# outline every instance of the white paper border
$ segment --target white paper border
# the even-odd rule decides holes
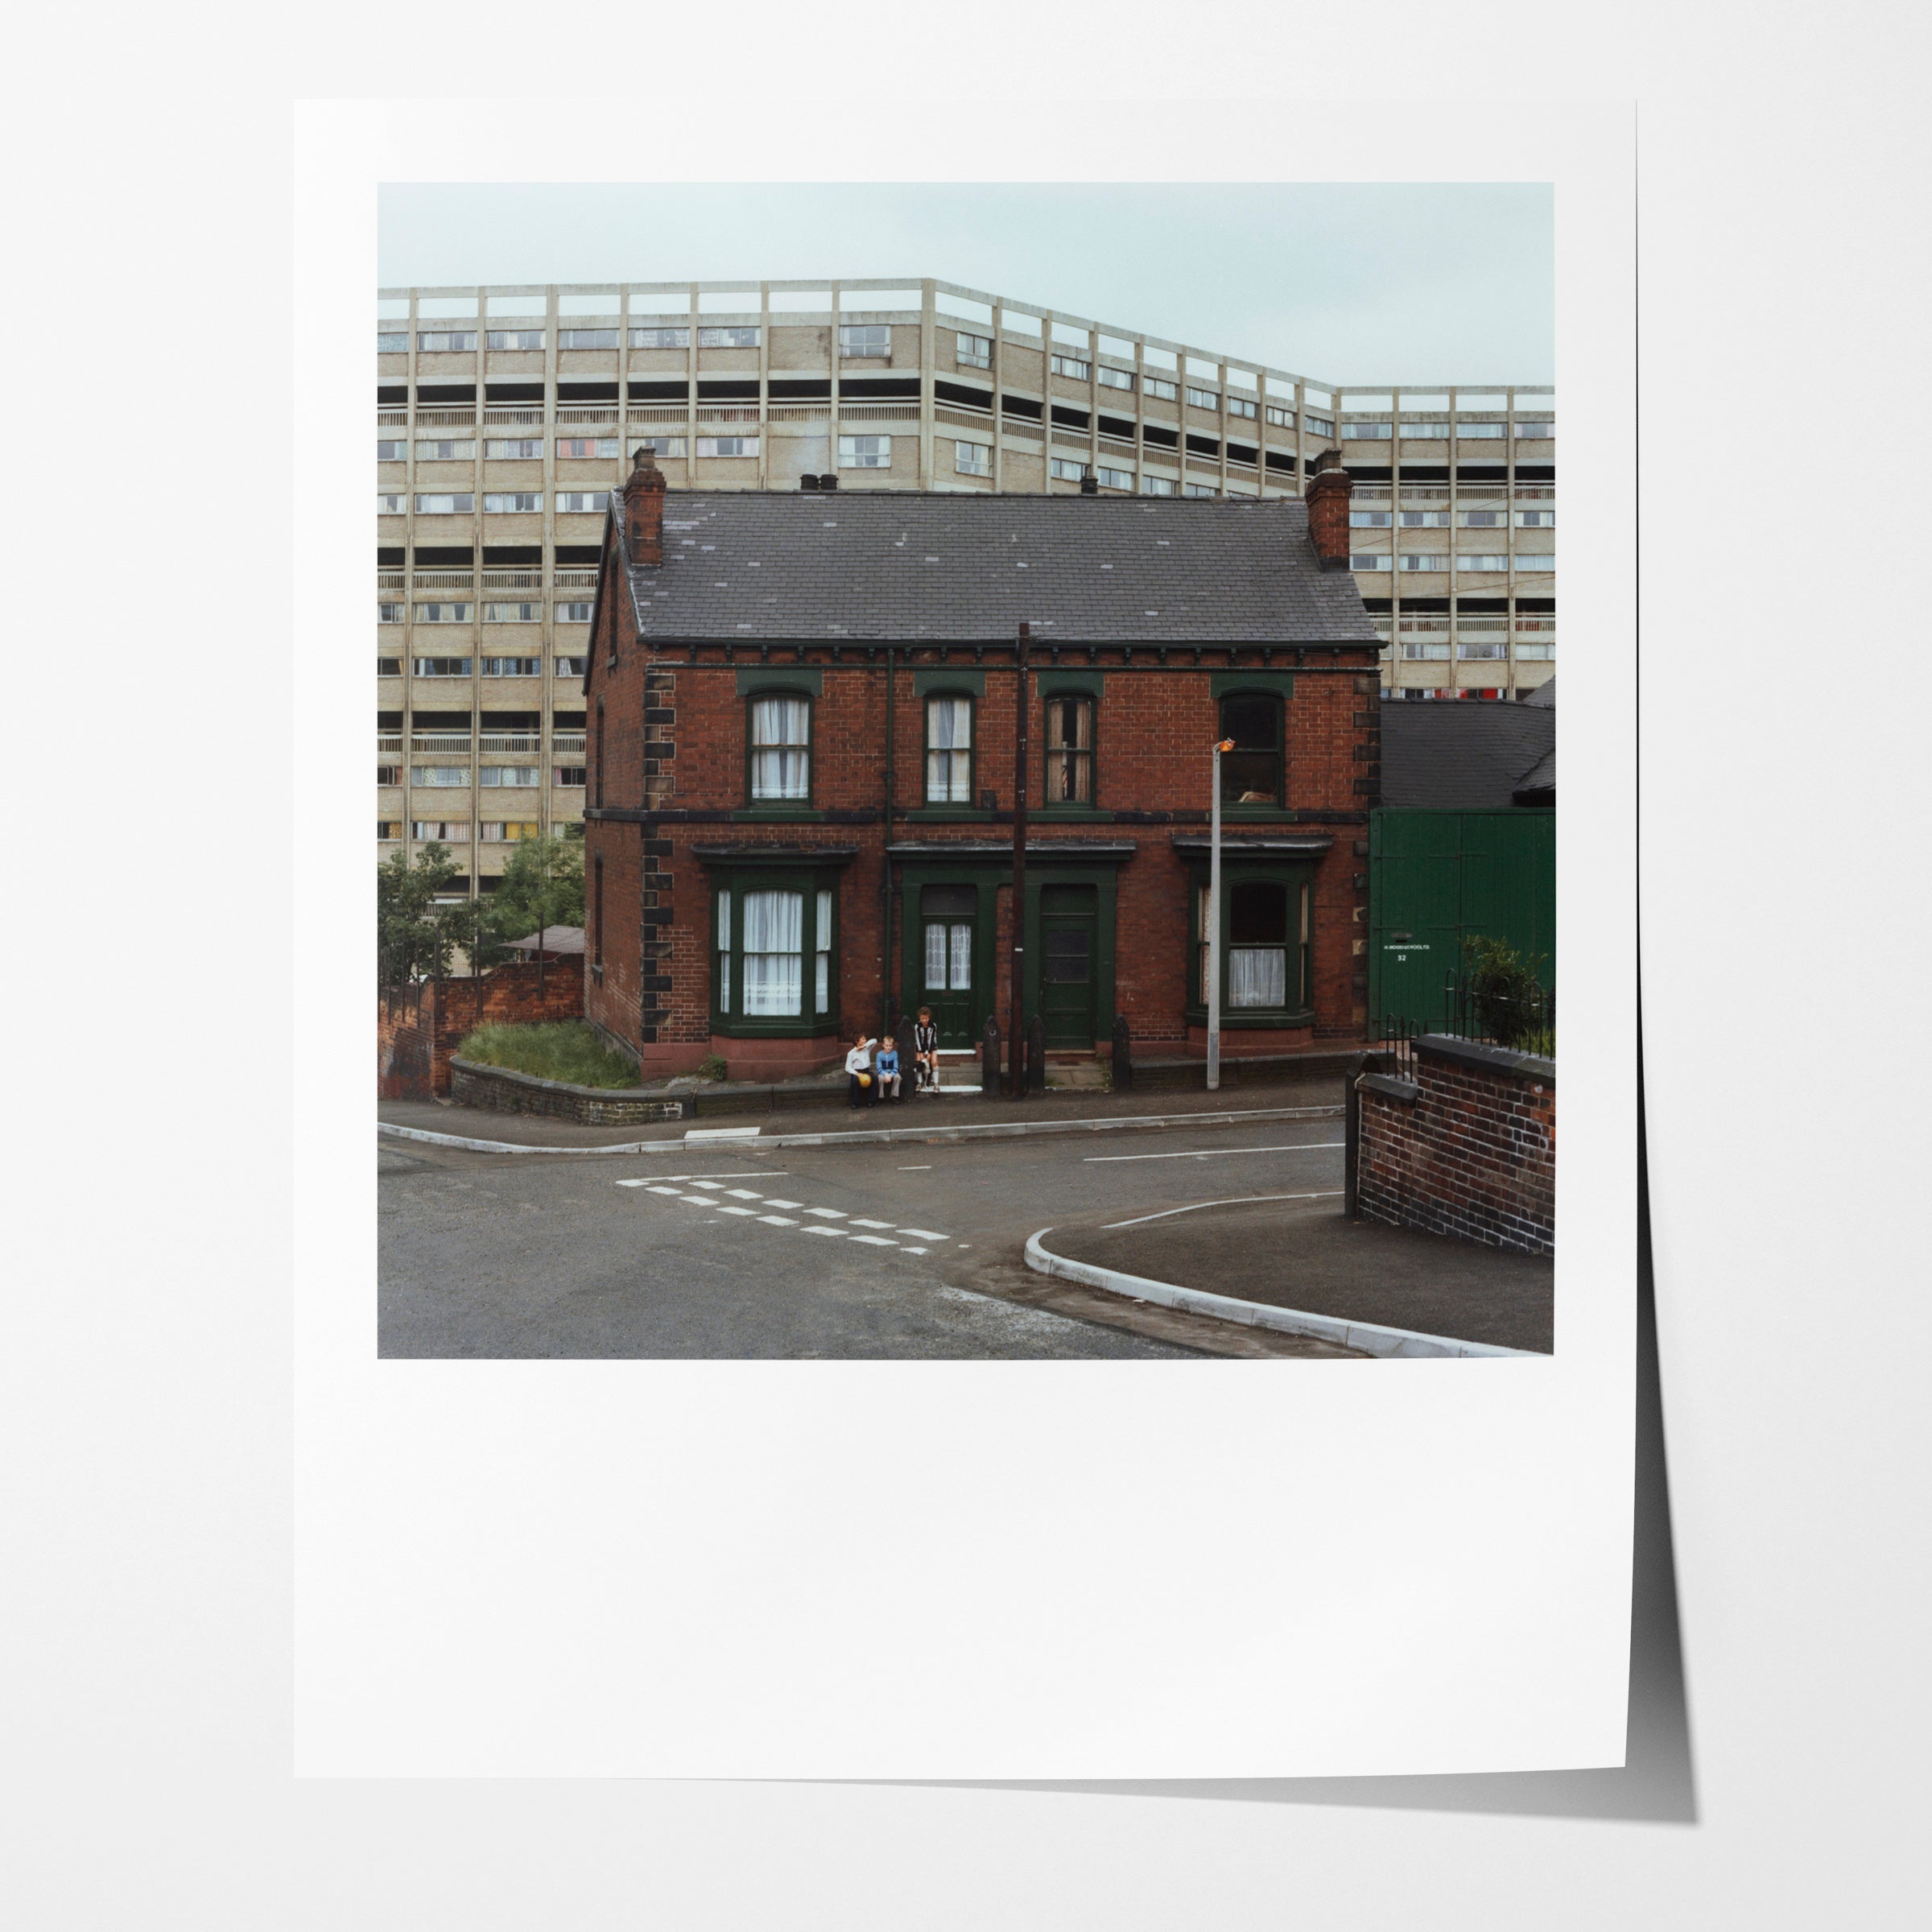
[[[1162,163],[1170,179],[1550,180],[1557,182],[1558,369],[1564,455],[1563,754],[1567,809],[1559,822],[1559,939],[1566,988],[1557,1355],[1549,1362],[998,1364],[378,1362],[374,1356],[374,1186],[367,1158],[368,1011],[340,961],[368,919],[365,767],[342,753],[366,732],[368,332],[373,295],[374,184],[379,179],[786,178],[794,143],[740,129],[714,145],[699,109],[655,104],[643,140],[619,104],[522,101],[308,106],[298,118],[296,372],[297,993],[296,1769],[303,1774],[921,1777],[1220,1777],[1531,1769],[1621,1762],[1628,1641],[1635,1191],[1633,192],[1629,110],[1570,104],[1442,138],[1384,114],[1365,144],[1362,105],[1195,102],[1216,139]],[[975,179],[1106,179],[1123,111],[976,101]],[[820,178],[897,179],[832,116],[811,157]]]

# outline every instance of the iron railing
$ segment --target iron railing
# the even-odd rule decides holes
[[[1536,987],[1526,993],[1507,994],[1495,991],[1452,970],[1445,974],[1439,1017],[1432,1020],[1410,1014],[1385,1014],[1369,1026],[1368,1051],[1388,1056],[1397,1077],[1414,1077],[1415,1040],[1430,1034],[1501,1046],[1550,1059],[1555,1058],[1556,998],[1554,988]]]

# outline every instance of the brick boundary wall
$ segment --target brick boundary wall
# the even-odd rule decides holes
[[[546,961],[541,995],[535,961],[502,966],[481,976],[481,1022],[477,1015],[477,980],[468,978],[429,981],[395,1008],[378,994],[378,1099],[446,1098],[451,1088],[451,1059],[463,1038],[480,1023],[530,1023],[581,1018],[584,1012],[584,973],[580,961]]]
[[[1360,1218],[1451,1235],[1493,1247],[1540,1254],[1554,1253],[1556,1080],[1554,1060],[1434,1035],[1414,1042],[1412,1080],[1368,1071],[1351,1083],[1352,1127],[1351,1210]]]
[[[452,1096],[458,1104],[500,1112],[563,1118],[585,1125],[630,1125],[686,1118],[690,1108],[681,1097],[654,1094],[646,1096],[554,1081],[453,1056],[450,1063]]]

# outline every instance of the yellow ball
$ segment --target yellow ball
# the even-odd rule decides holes
[[[872,1083],[872,1075],[868,1072],[861,1072],[857,1076],[861,1086],[869,1086]]]

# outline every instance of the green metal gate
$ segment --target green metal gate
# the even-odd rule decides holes
[[[1444,983],[1460,966],[1462,939],[1471,935],[1502,939],[1538,963],[1538,976],[1547,989],[1555,985],[1555,812],[1530,808],[1465,811],[1383,807],[1370,815],[1369,1016],[1372,1034],[1383,1019],[1428,1026],[1444,1022]]]

